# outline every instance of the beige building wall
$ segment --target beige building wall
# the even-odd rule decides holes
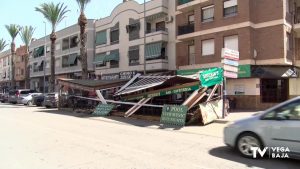
[[[106,30],[107,34],[107,43],[105,44],[96,46],[96,54],[103,53],[108,53],[113,50],[119,50],[120,55],[119,66],[118,68],[110,68],[109,62],[103,67],[96,67],[95,70],[96,75],[109,74],[114,73],[118,73],[124,71],[143,71],[144,67],[144,38],[144,34],[143,30],[145,30],[144,8],[144,4],[139,4],[135,1],[130,1],[119,4],[112,12],[111,15],[105,18],[96,21],[95,26],[96,32]],[[175,64],[176,54],[176,36],[175,21],[171,21],[173,22],[166,23],[167,32],[160,31],[146,34],[146,43],[148,43],[164,41],[168,42],[167,51],[168,60],[162,59],[147,61],[147,71],[156,70],[175,70],[176,68]],[[160,13],[163,13],[170,17],[175,17],[175,0],[153,0],[146,3],[146,18]],[[129,35],[126,31],[126,25],[129,25],[129,18],[140,21],[139,39],[129,41]],[[139,65],[129,66],[129,60],[128,53],[129,47],[139,45],[139,51],[140,55],[139,60]],[[110,29],[117,24],[119,22],[119,44],[110,44]],[[157,22],[164,21],[166,17],[156,18],[153,22]]]
[[[294,79],[290,79],[289,82],[289,89],[290,97],[300,96],[300,78],[292,78]]]
[[[256,78],[253,78],[249,79],[228,79],[226,85],[227,83],[226,89],[227,87],[227,95],[251,95],[255,96],[256,95],[260,95],[260,89],[259,85],[260,83],[260,79]],[[239,93],[240,91],[240,94],[236,94]]]

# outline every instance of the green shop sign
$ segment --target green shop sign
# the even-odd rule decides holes
[[[251,65],[239,65],[238,68],[239,69],[238,73],[238,77],[241,78],[247,78],[251,77]],[[198,72],[203,71],[209,70],[209,68],[200,68],[202,69],[197,69],[181,70],[177,70],[176,73],[178,75],[185,76],[197,74]]]
[[[212,68],[214,69],[210,69],[206,71],[201,72],[200,75],[201,86],[206,87],[215,86],[213,85],[221,84],[223,81],[223,69],[219,68]]]
[[[131,97],[125,98],[125,100],[139,100],[145,98],[151,98],[156,97],[169,95],[182,93],[185,92],[194,91],[199,89],[199,84],[197,85],[195,85],[187,87],[179,88],[177,89],[163,90],[157,92],[151,93],[140,95],[135,96]]]
[[[93,114],[93,115],[98,116],[108,116],[108,115],[112,110],[114,107],[114,105],[108,104],[99,104],[96,108]]]
[[[171,105],[164,105],[162,112],[162,113],[160,121],[161,123],[166,124],[174,125],[183,126],[185,125],[186,117],[188,109],[187,106]]]

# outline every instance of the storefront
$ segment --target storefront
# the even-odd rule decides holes
[[[298,68],[289,66],[270,66],[240,65],[239,68],[238,79],[227,79],[226,84],[226,89],[228,98],[234,103],[231,108],[237,109],[256,110],[263,110],[294,97],[298,96],[300,92],[299,73],[298,75],[299,69]],[[196,69],[194,70],[181,70],[177,71],[178,74],[189,75],[196,73],[193,75],[197,75],[199,71],[204,69]]]

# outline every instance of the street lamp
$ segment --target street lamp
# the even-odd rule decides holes
[[[47,39],[46,34],[46,23],[47,22],[43,21],[45,27],[45,31],[44,44],[44,54],[43,63],[44,61],[43,68],[43,76],[44,74],[43,79],[43,92],[45,95],[45,87],[46,85],[45,86],[46,79],[45,75],[46,73],[45,72],[46,62],[47,48],[46,43],[47,45],[47,41],[46,37]]]
[[[146,75],[146,29],[147,31],[146,27],[147,23],[146,22],[146,0],[144,0],[144,75]]]

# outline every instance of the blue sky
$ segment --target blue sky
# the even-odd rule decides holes
[[[44,36],[44,25],[43,21],[45,21],[44,17],[39,13],[35,11],[35,7],[39,6],[42,3],[46,2],[63,3],[68,6],[69,12],[67,13],[67,17],[58,25],[57,30],[59,30],[71,25],[77,23],[78,15],[79,15],[77,2],[74,0],[1,0],[0,13],[0,39],[2,38],[6,40],[7,44],[11,42],[11,39],[7,31],[4,26],[8,24],[18,24],[22,26],[30,25],[36,28],[34,35],[35,38],[40,38]],[[105,17],[109,15],[114,8],[119,4],[123,2],[123,0],[91,0],[86,9],[86,14],[87,18],[92,19],[97,19]],[[23,43],[18,35],[16,42],[16,46],[19,47]],[[51,25],[47,23],[47,34],[49,34],[51,30]],[[137,2],[142,3],[145,1],[143,0],[136,0]],[[6,47],[7,50],[10,47]]]

